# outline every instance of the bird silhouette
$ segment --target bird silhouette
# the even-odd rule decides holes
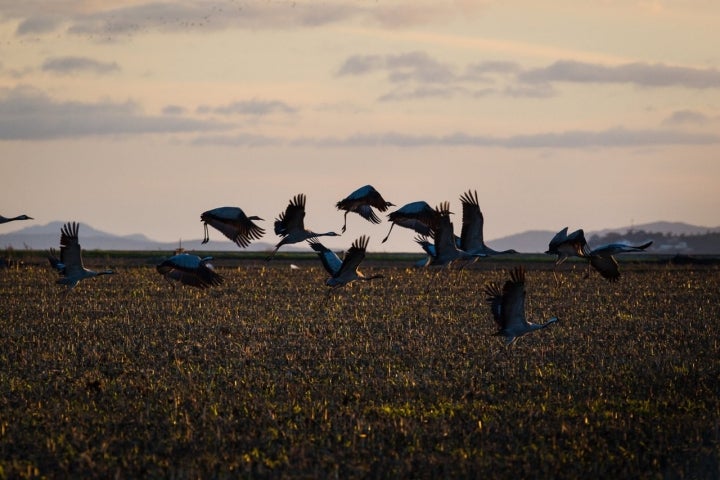
[[[430,205],[423,201],[416,201],[405,205],[397,210],[388,214],[388,219],[392,222],[388,233],[381,243],[385,243],[389,237],[395,224],[413,230],[417,233],[424,236],[429,236],[433,227],[437,224],[437,212]]]
[[[587,242],[582,229],[577,230],[568,235],[568,227],[565,227],[554,236],[549,243],[548,250],[544,253],[557,255],[555,266],[562,264],[568,257],[575,256],[585,258],[588,252]]]
[[[420,236],[415,239],[423,248],[429,256],[425,266],[449,266],[460,260],[473,261],[479,257],[483,257],[487,255],[483,253],[470,253],[458,248],[454,231],[453,223],[450,220],[450,215],[449,202],[443,202],[435,209],[436,217],[434,221],[434,227],[430,230],[434,239],[434,245],[431,245],[427,237]]]
[[[472,254],[496,255],[503,254],[518,253],[512,249],[501,251],[495,250],[487,246],[484,241],[484,217],[479,206],[477,190],[473,192],[469,190],[460,197],[463,209],[461,234],[459,245],[460,249]]]
[[[650,246],[653,242],[649,241],[643,244],[635,246],[621,243],[612,243],[600,246],[589,251],[586,255],[589,260],[591,266],[597,270],[603,277],[611,282],[619,280],[620,276],[619,265],[614,256],[618,254],[625,253],[642,252]]]
[[[207,257],[201,258],[196,255],[181,253],[173,256],[164,260],[156,266],[157,271],[163,276],[174,289],[175,287],[172,281],[178,281],[186,285],[203,289],[213,286],[220,286],[223,282],[223,277],[214,271],[214,267],[209,262],[213,257]]]
[[[61,313],[64,307],[64,300],[68,293],[81,281],[85,279],[115,273],[113,270],[95,271],[85,268],[83,263],[81,247],[78,239],[79,224],[75,222],[68,222],[61,227],[60,250],[60,258],[57,257],[53,248],[49,251],[48,259],[52,267],[57,270],[61,277],[56,283],[68,286],[61,300]]]
[[[365,276],[358,268],[366,254],[366,249],[370,238],[364,235],[354,241],[350,249],[346,251],[342,260],[332,251],[324,246],[316,239],[312,239],[308,240],[311,248],[317,252],[325,269],[331,276],[326,281],[326,285],[333,287],[339,287],[348,284],[357,280],[368,281],[384,277],[379,274],[369,276]]]
[[[0,224],[2,224],[7,223],[12,221],[27,220],[32,220],[33,218],[23,214],[15,217],[5,217],[1,215],[0,216]]]
[[[285,211],[280,213],[274,224],[274,232],[283,239],[275,246],[273,251],[266,259],[271,260],[282,245],[298,243],[315,237],[326,236],[340,236],[335,232],[316,233],[305,228],[304,223],[306,198],[304,194],[300,193],[291,199]]]
[[[496,335],[504,337],[506,346],[512,345],[517,339],[526,334],[546,327],[558,321],[558,317],[553,317],[542,324],[531,323],[526,319],[525,304],[526,291],[525,286],[525,269],[521,265],[510,270],[510,280],[506,281],[502,289],[495,283],[491,283],[486,286],[485,292],[488,296],[486,300],[490,304],[491,312],[498,328]]]
[[[266,231],[252,221],[257,220],[264,220],[257,216],[247,216],[241,208],[237,207],[221,207],[206,211],[201,214],[201,221],[204,222],[204,237],[202,244],[209,242],[208,224],[215,228],[232,241],[242,248],[248,247],[252,240],[261,238]]]
[[[395,206],[392,203],[385,201],[379,192],[371,185],[366,185],[356,190],[343,199],[337,202],[336,207],[340,210],[345,210],[342,232],[346,232],[347,214],[351,212],[357,213],[364,218],[372,223],[377,224],[381,222],[380,218],[376,215],[372,208],[373,207],[377,208],[380,212],[385,212],[391,206]]]

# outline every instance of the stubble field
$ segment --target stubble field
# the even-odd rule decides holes
[[[364,273],[383,273],[386,278],[327,293],[324,271],[316,259],[294,261],[300,269],[289,269],[290,261],[231,261],[217,266],[225,281],[221,287],[203,291],[178,285],[173,291],[149,263],[115,265],[118,274],[85,281],[70,293],[64,313],[57,312],[62,288],[48,266],[40,264],[0,272],[0,478],[80,477],[87,478],[226,478],[249,477],[341,478],[456,477],[527,478],[716,478],[720,477],[720,273],[717,266],[677,266],[646,263],[622,264],[623,278],[610,284],[595,274],[584,280],[582,264],[564,265],[555,281],[549,261],[527,263],[528,317],[536,322],[558,315],[560,322],[522,339],[509,351],[497,336],[482,290],[489,281],[504,282],[516,260],[478,263],[461,271],[415,269],[410,261],[365,262]]]

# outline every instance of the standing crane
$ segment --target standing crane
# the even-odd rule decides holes
[[[345,198],[337,202],[336,207],[340,210],[345,210],[344,219],[344,223],[342,229],[342,233],[346,232],[347,214],[351,212],[357,213],[362,217],[374,224],[378,224],[382,221],[375,213],[371,207],[377,208],[380,212],[385,212],[391,206],[395,206],[392,203],[385,201],[379,192],[371,185],[366,185],[359,188],[350,194]]]
[[[209,242],[208,224],[215,228],[232,241],[242,248],[248,247],[253,239],[260,239],[265,232],[265,230],[253,222],[264,219],[257,216],[247,216],[241,208],[237,207],[221,207],[206,211],[201,214],[201,221],[204,222],[204,237],[202,244]]]
[[[163,261],[156,266],[157,271],[167,280],[174,290],[175,286],[172,282],[173,280],[181,282],[183,284],[203,289],[213,286],[217,286],[223,284],[223,277],[215,272],[213,265],[209,263],[212,257],[207,257],[201,258],[196,255],[181,253],[173,256]]]
[[[316,233],[305,228],[304,223],[306,198],[305,194],[301,193],[291,199],[285,211],[280,213],[274,224],[274,232],[283,239],[275,246],[272,253],[268,256],[267,260],[271,260],[282,245],[298,243],[315,237],[326,236],[340,236],[335,232]]]
[[[383,278],[383,275],[377,274],[370,276],[365,276],[358,268],[360,264],[365,257],[367,246],[370,238],[364,235],[354,241],[351,247],[344,255],[342,260],[332,251],[324,246],[316,239],[311,239],[308,241],[312,249],[317,252],[325,269],[331,276],[326,281],[326,285],[333,287],[339,287],[353,282],[357,280],[366,281],[370,281],[374,279]]]
[[[61,277],[56,283],[66,285],[67,288],[62,298],[63,301],[68,293],[81,281],[88,278],[92,278],[103,275],[116,273],[112,270],[96,271],[85,268],[83,263],[81,247],[78,240],[79,224],[75,222],[68,222],[61,227],[60,250],[60,257],[57,258],[53,249],[49,251],[48,259],[53,268],[57,270]],[[65,305],[61,304],[61,313]]]
[[[498,327],[496,335],[504,337],[506,346],[510,346],[519,338],[524,335],[543,328],[558,321],[558,317],[552,317],[542,324],[531,323],[526,319],[525,308],[525,298],[526,294],[525,283],[525,269],[521,265],[510,270],[510,280],[506,281],[502,289],[495,283],[487,284],[485,291],[488,296],[486,300],[490,305],[492,315]]]
[[[484,241],[484,217],[479,205],[477,190],[473,192],[469,190],[460,197],[463,209],[462,225],[459,248],[471,254],[475,253],[487,255],[492,255],[518,253],[512,249],[501,251],[497,251],[487,246]]]
[[[12,221],[27,220],[32,220],[33,218],[23,214],[15,217],[5,217],[1,215],[0,216],[0,224],[2,224],[7,223]]]
[[[388,218],[392,223],[387,235],[381,242],[386,243],[395,224],[405,228],[411,229],[420,235],[427,236],[431,234],[431,229],[436,225],[437,219],[437,213],[430,205],[423,201],[416,201],[405,205],[399,209],[388,214]]]

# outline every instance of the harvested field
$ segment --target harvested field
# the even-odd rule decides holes
[[[271,262],[231,260],[217,262],[225,281],[221,287],[202,291],[180,285],[173,291],[151,265],[113,260],[118,274],[83,282],[70,293],[64,313],[57,313],[62,289],[48,266],[40,264],[0,272],[0,478],[80,477],[211,478],[262,477],[325,478],[471,477],[512,478],[716,478],[720,477],[720,269],[715,265],[622,264],[623,279],[612,284],[593,274],[585,280],[582,264],[563,265],[556,282],[549,262],[527,262],[527,316],[536,322],[558,315],[560,322],[523,338],[508,351],[498,337],[482,292],[488,281],[504,282],[514,261],[480,262],[461,271],[415,269],[406,261],[366,262],[364,273],[383,273],[386,278],[327,293],[324,271],[316,259],[294,261],[300,268],[291,270],[287,258]]]

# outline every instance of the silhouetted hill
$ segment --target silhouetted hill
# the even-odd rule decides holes
[[[660,222],[595,231],[586,231],[586,237],[591,247],[605,243],[616,242],[641,243],[651,239],[654,243],[648,252],[691,254],[720,254],[720,227],[703,227],[680,222]],[[84,249],[93,250],[149,250],[174,251],[178,246],[178,242],[162,242],[151,239],[142,234],[117,235],[101,231],[83,223],[80,230],[81,244]],[[30,225],[18,231],[0,235],[0,248],[12,247],[16,249],[28,249],[41,250],[58,247],[62,222],[57,221],[44,225]],[[532,230],[500,238],[487,241],[489,246],[497,250],[513,249],[525,253],[545,252],[549,242],[558,230]],[[238,248],[233,242],[212,240],[203,246],[200,238],[183,240],[183,247],[189,250],[204,251],[234,251]],[[254,242],[246,251],[269,251],[274,247],[272,242]],[[284,251],[298,250],[298,246],[283,246]]]

